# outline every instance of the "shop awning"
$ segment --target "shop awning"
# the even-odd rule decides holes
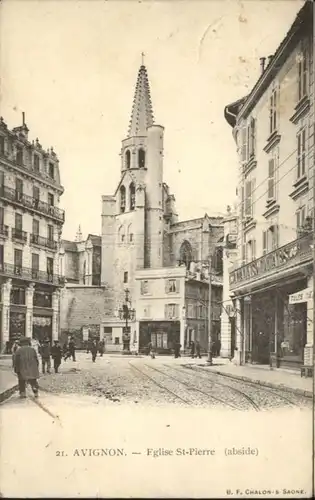
[[[302,303],[313,299],[313,289],[311,288],[307,288],[305,289],[300,291],[293,294],[289,295],[289,304],[293,304]]]

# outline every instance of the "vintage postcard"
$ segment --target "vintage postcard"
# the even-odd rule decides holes
[[[0,496],[11,498],[314,498],[314,284],[315,230],[314,13],[313,1],[279,0],[1,0],[0,9],[1,116],[0,121],[0,434]]]

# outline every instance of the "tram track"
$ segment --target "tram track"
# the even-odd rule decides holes
[[[130,367],[143,376],[148,379],[156,385],[161,389],[171,394],[184,403],[188,405],[189,405],[193,404],[191,402],[183,398],[170,389],[164,385],[158,382],[152,377],[137,367],[129,361],[129,363]],[[147,367],[149,366],[147,365],[143,365]],[[148,367],[151,368],[153,367]]]
[[[186,371],[190,370],[196,373],[203,373],[203,378],[208,379],[211,383],[227,387],[233,390],[238,391],[246,395],[243,391],[234,387],[230,384],[236,383],[241,384],[253,388],[257,392],[269,394],[276,396],[279,399],[281,399],[286,402],[286,404],[292,407],[296,407],[300,408],[300,405],[289,398],[283,395],[281,392],[271,388],[257,385],[254,382],[236,379],[227,376],[219,373],[211,373],[214,375],[222,378],[225,380],[229,379],[231,383],[224,383],[216,381],[210,381],[209,376],[211,372],[199,366],[192,367],[190,364],[181,370]]]

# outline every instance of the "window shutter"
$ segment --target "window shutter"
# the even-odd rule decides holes
[[[175,308],[175,317],[178,318],[179,316],[179,306],[180,305],[176,304],[174,310]]]
[[[251,184],[251,201],[250,214],[253,218],[254,212],[254,196],[256,180],[254,179],[252,179]]]
[[[176,292],[178,293],[180,289],[180,280],[178,279],[176,279]]]
[[[168,304],[165,304],[164,309],[164,315],[166,319],[168,318],[168,314],[169,308]]]
[[[244,204],[244,186],[242,186],[241,189],[241,217],[243,220],[244,216],[244,207],[245,209]]]
[[[255,156],[256,148],[256,122],[255,118],[252,117],[251,120],[251,149],[250,154],[251,156]]]
[[[274,190],[274,159],[272,158],[273,159],[269,159],[268,170],[268,199],[273,199],[275,195]]]
[[[267,238],[267,231],[263,231],[263,255],[267,253],[267,243],[268,245]]]
[[[169,284],[168,280],[165,280],[165,293],[168,293],[169,291]]]
[[[245,216],[251,216],[252,210],[252,195],[251,197],[252,191],[252,181],[247,181],[245,185]]]
[[[247,156],[247,127],[244,125],[242,129],[241,138],[241,160],[243,163],[246,162]]]

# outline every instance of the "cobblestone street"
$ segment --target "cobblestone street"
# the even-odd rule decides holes
[[[288,407],[311,408],[311,399],[274,389],[259,386],[254,384],[226,378],[215,373],[211,373],[206,365],[206,359],[197,361],[190,358],[157,357],[154,361],[149,357],[128,357],[121,355],[106,355],[102,357],[97,357],[96,362],[92,364],[91,355],[79,352],[76,363],[70,360],[62,363],[60,373],[42,376],[40,380],[40,386],[42,390],[58,394],[73,394],[89,396],[116,404],[122,404],[126,403],[156,406],[175,405],[205,407],[214,407],[231,410],[252,410],[256,411]]]

